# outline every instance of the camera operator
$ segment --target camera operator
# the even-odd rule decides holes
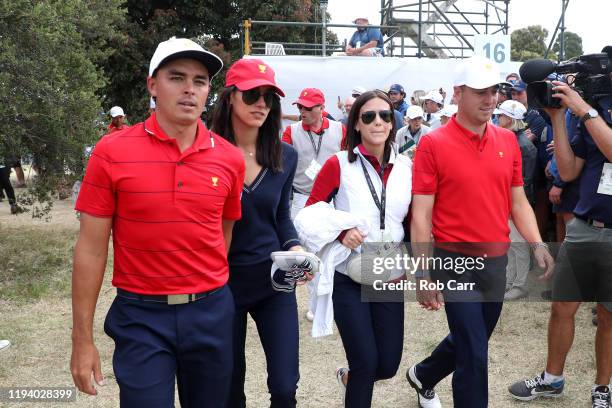
[[[559,396],[564,387],[563,371],[566,358],[572,344],[574,332],[574,316],[582,300],[598,300],[597,311],[599,323],[596,334],[596,353],[597,375],[591,391],[593,408],[611,407],[609,383],[612,373],[612,263],[610,255],[612,250],[612,131],[609,109],[612,104],[612,95],[600,100],[595,109],[591,106],[573,89],[563,82],[553,81],[553,96],[561,101],[562,109],[545,108],[552,121],[554,140],[554,151],[559,173],[563,181],[571,181],[580,176],[580,196],[574,212],[575,218],[567,226],[567,233],[559,254],[553,285],[553,299],[548,331],[548,353],[546,369],[541,375],[512,384],[508,389],[515,398],[526,401],[542,396]],[[570,145],[565,117],[567,107],[580,118],[579,127],[569,131],[576,134]],[[606,115],[605,121],[600,115]]]

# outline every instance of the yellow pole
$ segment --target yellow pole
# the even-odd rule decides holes
[[[251,51],[250,36],[250,29],[252,25],[250,20],[244,20],[244,37],[245,35],[244,42],[244,55],[250,55]]]

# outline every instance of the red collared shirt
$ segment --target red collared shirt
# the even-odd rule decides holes
[[[422,137],[417,148],[413,168],[413,194],[428,195],[435,195],[435,202],[432,215],[433,235],[436,242],[497,243],[509,242],[509,229],[508,222],[512,206],[511,188],[523,185],[521,165],[521,153],[514,133],[488,123],[483,138],[461,126],[454,116],[446,125]]]
[[[100,140],[93,150],[75,209],[97,217],[113,217],[114,268],[113,285],[134,292],[144,294],[180,294],[204,292],[224,285],[228,278],[228,267],[221,219],[238,220],[241,216],[240,196],[243,184],[245,168],[244,160],[238,149],[219,136],[212,133],[199,120],[196,138],[192,146],[181,153],[175,139],[169,138],[159,126],[155,113],[145,122],[132,126],[129,130],[108,135]]]

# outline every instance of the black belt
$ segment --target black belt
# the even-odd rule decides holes
[[[601,228],[612,229],[612,224],[610,223],[606,223],[590,218],[579,216],[574,214],[576,218],[583,220],[585,222],[589,225],[597,228]]]
[[[165,295],[146,295],[134,293],[117,287],[117,295],[124,298],[135,300],[153,302],[164,303],[171,305],[185,304],[190,302],[194,302],[203,298],[205,298],[219,291],[221,287],[212,290],[193,294]]]

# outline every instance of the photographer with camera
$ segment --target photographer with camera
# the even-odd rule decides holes
[[[553,300],[548,330],[548,352],[546,370],[533,378],[517,382],[509,387],[510,394],[517,399],[527,401],[543,396],[548,397],[560,396],[564,387],[563,371],[566,358],[572,344],[574,333],[574,317],[581,301],[597,301],[598,324],[595,344],[597,372],[595,382],[591,390],[593,408],[609,408],[611,404],[609,384],[612,372],[612,264],[610,255],[612,248],[612,121],[610,114],[612,103],[612,87],[609,61],[612,57],[612,47],[606,47],[608,63],[585,65],[579,65],[590,57],[605,58],[605,53],[579,57],[578,62],[559,66],[557,71],[573,69],[577,72],[574,88],[560,81],[553,81],[547,94],[534,88],[534,97],[547,96],[544,110],[551,116],[554,138],[554,154],[562,181],[571,181],[580,176],[580,196],[574,212],[576,218],[568,223],[566,236],[558,257],[553,286]],[[581,119],[576,128],[568,130],[576,135],[570,144],[565,117],[567,107]],[[580,90],[592,104],[587,103],[575,89]],[[598,87],[589,87],[598,80]],[[544,67],[544,61],[538,65]]]

